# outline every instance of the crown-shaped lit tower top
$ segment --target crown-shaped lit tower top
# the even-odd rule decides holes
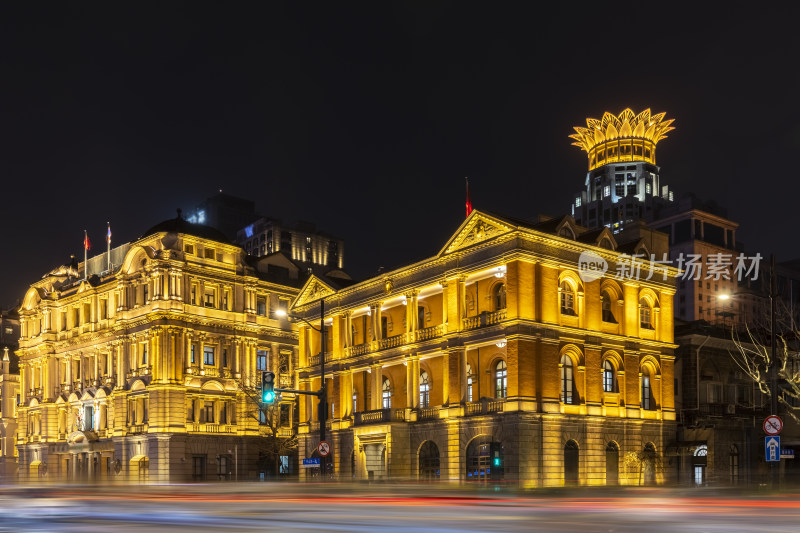
[[[664,120],[665,113],[651,115],[650,109],[646,109],[637,115],[629,108],[621,112],[618,116],[608,112],[604,113],[602,119],[587,118],[587,127],[574,127],[576,133],[569,136],[577,142],[571,143],[587,151],[589,162],[589,170],[611,163],[630,161],[643,161],[655,164],[655,148],[657,143],[666,137],[666,133],[674,129],[671,125],[674,119]]]

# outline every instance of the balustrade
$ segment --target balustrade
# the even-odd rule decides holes
[[[463,325],[463,330],[470,330],[495,325],[506,319],[507,313],[505,308],[497,311],[491,312],[485,311],[476,316],[468,317],[464,318]]]

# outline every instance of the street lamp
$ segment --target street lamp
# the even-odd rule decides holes
[[[283,391],[309,395],[317,395],[319,402],[319,437],[320,443],[324,442],[326,437],[327,399],[325,377],[325,340],[324,307],[324,299],[320,299],[320,325],[317,327],[303,317],[290,313],[283,309],[276,310],[275,314],[279,317],[303,321],[314,330],[320,332],[320,363],[321,385],[319,391],[316,392],[285,389],[274,389],[279,392]],[[326,461],[326,457],[320,453],[320,469],[322,473],[322,479],[324,480],[327,474]]]
[[[725,306],[724,302],[729,302],[733,300],[735,295],[736,294],[732,295],[727,293],[722,293],[717,296],[716,299],[723,302],[723,311],[716,311],[716,316],[719,317],[721,316],[723,319],[723,330],[725,326],[725,319],[729,317],[733,318],[736,314],[731,311],[725,311]],[[733,319],[732,321],[732,327],[733,325]],[[732,302],[730,305],[732,306]]]

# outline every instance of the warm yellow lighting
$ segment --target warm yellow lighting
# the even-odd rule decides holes
[[[637,115],[628,107],[617,116],[607,111],[601,119],[587,118],[587,127],[574,127],[576,133],[568,136],[576,141],[571,144],[581,148],[588,153],[590,170],[609,163],[624,161],[645,161],[655,164],[655,147],[660,140],[666,138],[666,133],[674,129],[671,125],[674,119],[664,120],[665,112],[651,116],[651,110],[647,109]]]
[[[718,299],[723,300],[727,300],[731,298],[732,297],[728,294],[720,294],[718,297]]]
[[[279,317],[284,317],[288,316],[288,313],[284,310],[280,308],[275,311],[275,315]]]

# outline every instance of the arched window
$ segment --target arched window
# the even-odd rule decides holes
[[[739,480],[739,454],[738,447],[734,444],[730,444],[729,465],[730,484],[737,485]]]
[[[609,291],[604,291],[601,298],[602,302],[602,321],[609,323],[617,323],[613,311],[613,305],[614,301]]]
[[[426,371],[422,371],[420,375],[419,394],[419,404],[421,408],[427,408],[429,405],[430,385],[428,373]]]
[[[560,297],[561,313],[567,315],[573,316],[576,315],[575,306],[575,293],[571,284],[565,281],[560,284]]]
[[[382,387],[382,406],[385,410],[391,408],[391,387],[390,383],[388,379],[384,377]]]
[[[577,444],[574,440],[569,440],[564,447],[564,476],[565,484],[570,485],[574,485],[578,484],[579,478],[579,448]]]
[[[495,310],[501,310],[506,308],[506,288],[504,283],[498,283],[493,290],[493,298]]]
[[[648,301],[644,298],[639,299],[639,306],[640,324],[641,328],[648,329],[653,329],[652,322],[652,311]]]
[[[612,393],[616,392],[615,387],[615,369],[613,363],[609,360],[605,360],[603,367],[603,388],[604,392]]]
[[[652,400],[652,394],[649,368],[643,367],[641,375],[641,405],[642,409],[649,410],[654,409],[654,403]]]
[[[613,441],[608,443],[606,450],[606,485],[616,485],[619,480],[619,446]]]
[[[471,364],[467,363],[466,371],[467,379],[467,401],[472,402],[473,400],[473,385],[475,377],[472,372]]]
[[[495,366],[496,394],[496,398],[505,398],[507,394],[507,367],[505,361],[501,359]]]
[[[561,402],[567,404],[571,404],[575,403],[574,388],[573,363],[571,358],[567,355],[563,355],[561,359],[561,367],[560,371],[561,385]]]

